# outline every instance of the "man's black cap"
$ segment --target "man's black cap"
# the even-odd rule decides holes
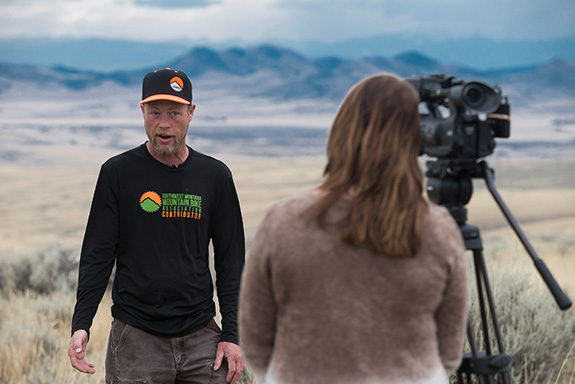
[[[192,85],[185,72],[165,68],[167,69],[157,70],[149,73],[144,77],[142,87],[142,99],[141,104],[157,100],[166,100],[189,105],[192,101]]]

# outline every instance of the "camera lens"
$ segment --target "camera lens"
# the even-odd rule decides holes
[[[479,82],[470,82],[462,86],[452,88],[450,95],[453,98],[454,102],[474,113],[480,112],[487,113],[493,112],[499,106],[500,100],[500,96],[496,89]]]
[[[482,105],[484,101],[485,96],[483,91],[479,88],[474,85],[470,85],[465,91],[464,98],[466,103],[471,107],[478,107]]]

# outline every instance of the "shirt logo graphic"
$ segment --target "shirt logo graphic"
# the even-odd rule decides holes
[[[197,195],[180,193],[161,193],[161,195],[153,191],[148,191],[141,195],[139,202],[141,208],[144,212],[151,213],[158,212],[161,208],[161,217],[170,219],[177,218],[194,219],[198,220],[201,219],[202,213],[202,197]]]
[[[143,194],[140,198],[140,206],[145,212],[150,213],[156,212],[162,205],[162,200],[157,193],[152,191],[148,191]]]

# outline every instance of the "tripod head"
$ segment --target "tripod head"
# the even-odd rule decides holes
[[[430,200],[438,204],[446,207],[459,225],[463,225],[467,220],[467,210],[464,206],[470,201],[473,191],[472,178],[475,172],[475,163],[461,163],[457,160],[447,159],[440,159],[433,161],[428,161],[426,174],[427,180],[427,193]]]
[[[444,206],[455,220],[458,225],[467,250],[482,250],[483,248],[479,230],[476,226],[467,223],[467,209],[465,205],[470,201],[473,191],[472,179],[479,176],[480,168],[479,164],[474,160],[448,159],[440,159],[433,161],[427,161],[427,169],[426,173],[427,181],[427,193],[430,200],[437,204]]]

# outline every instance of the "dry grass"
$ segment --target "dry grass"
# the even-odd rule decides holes
[[[514,234],[506,223],[492,198],[479,181],[469,206],[469,222],[481,227],[488,264],[497,296],[498,309],[506,324],[513,324],[508,316],[528,316],[518,323],[517,329],[505,328],[508,352],[520,359],[515,371],[521,370],[537,376],[528,377],[525,382],[575,383],[575,359],[573,350],[569,351],[575,342],[575,331],[572,327],[574,310],[557,312],[551,297]],[[76,259],[99,166],[113,152],[109,151],[82,149],[82,157],[71,149],[64,149],[56,154],[38,148],[36,155],[45,157],[45,161],[33,166],[0,164],[0,199],[3,203],[0,210],[0,263],[15,263],[20,266],[25,256],[37,257],[48,249],[68,250]],[[97,374],[90,377],[75,372],[69,365],[66,353],[69,336],[69,324],[75,297],[67,284],[50,285],[51,278],[41,278],[41,263],[31,262],[28,284],[47,287],[49,294],[41,294],[37,291],[17,289],[1,280],[11,277],[0,274],[0,312],[0,382],[10,384],[47,383],[102,383],[105,348],[110,321],[110,298],[106,296],[95,320],[87,358],[97,365]],[[499,160],[493,162],[500,193],[518,219],[533,245],[559,282],[567,291],[571,298],[575,298],[575,257],[573,253],[575,238],[575,177],[572,171],[575,161],[526,161]],[[233,171],[243,211],[248,244],[268,206],[283,196],[311,188],[320,182],[324,158],[270,158],[262,159],[221,156]],[[539,352],[521,352],[522,344],[556,346],[561,341],[571,345],[552,351],[556,355],[544,358],[548,367],[532,372],[528,358],[544,359]],[[68,159],[83,159],[71,163]]]
[[[496,311],[506,352],[513,356],[511,375],[514,383],[574,383],[575,365],[575,355],[572,350],[575,345],[575,310],[560,311],[541,279],[527,259],[516,253],[507,258],[500,258],[496,255],[486,255],[486,259],[493,291]],[[475,286],[473,286],[471,315],[478,345],[481,350],[485,350]],[[499,352],[495,342],[494,329],[490,327],[490,344],[495,354]]]
[[[9,384],[76,383],[104,383],[103,371],[107,337],[111,320],[110,313],[111,300],[108,293],[101,304],[95,319],[87,355],[88,360],[96,364],[97,372],[92,376],[81,374],[71,369],[66,354],[67,344],[69,340],[69,323],[74,303],[73,289],[67,284],[60,284],[47,293],[43,287],[41,293],[12,284],[10,289],[0,290],[0,346],[0,382]],[[503,259],[491,254],[486,256],[502,331],[507,351],[513,355],[512,374],[516,383],[550,383],[573,384],[575,372],[575,354],[572,349],[575,342],[575,312],[571,310],[566,312],[559,311],[525,259],[516,255]],[[255,383],[247,371],[240,383],[246,384]],[[476,301],[472,299],[472,317],[477,319]],[[49,271],[51,263],[45,262],[44,266]],[[38,274],[25,272],[26,277]],[[40,271],[43,267],[39,267],[32,272]],[[476,337],[481,343],[481,334]]]

